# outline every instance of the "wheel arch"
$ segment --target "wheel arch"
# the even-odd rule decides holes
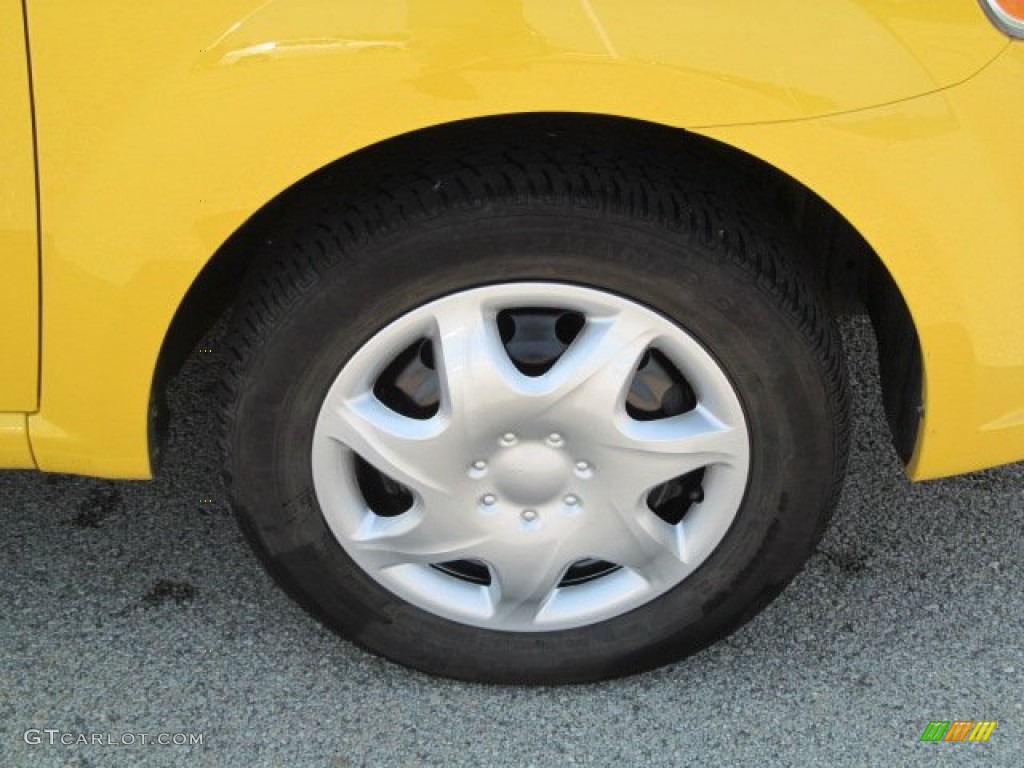
[[[760,206],[771,207],[779,223],[799,233],[806,245],[799,257],[838,311],[863,303],[871,317],[878,341],[884,403],[897,451],[905,462],[910,460],[916,441],[922,390],[922,364],[917,332],[903,296],[882,260],[848,219],[808,187],[776,167],[740,149],[693,132],[636,119],[596,114],[551,112],[501,115],[469,119],[423,128],[380,141],[334,161],[291,185],[261,207],[227,238],[198,273],[173,316],[160,349],[152,385],[149,432],[151,465],[157,466],[167,422],[164,395],[167,384],[208,329],[227,312],[252,263],[253,249],[286,221],[321,203],[328,195],[334,200],[388,183],[388,177],[428,158],[434,163],[457,159],[463,148],[480,144],[521,144],[525,141],[590,141],[627,156],[638,147],[667,167],[707,175],[709,183],[724,194],[738,194]]]

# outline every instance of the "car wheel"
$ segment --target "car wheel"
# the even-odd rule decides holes
[[[409,179],[340,212],[331,207],[269,242],[235,312],[225,403],[225,467],[235,509],[251,541],[282,584],[326,623],[373,651],[417,669],[468,680],[547,683],[593,680],[627,674],[682,657],[726,634],[760,610],[796,573],[820,536],[839,487],[845,457],[846,401],[840,351],[832,322],[769,224],[750,211],[680,183],[651,185],[634,169],[614,191],[580,181],[600,173],[599,162],[561,163],[538,194],[528,157],[509,165],[507,158],[485,168],[456,167],[440,181]]]

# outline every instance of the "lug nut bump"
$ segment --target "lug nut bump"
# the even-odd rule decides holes
[[[537,511],[533,509],[527,509],[522,511],[521,517],[524,521],[529,523],[537,520],[539,516]]]

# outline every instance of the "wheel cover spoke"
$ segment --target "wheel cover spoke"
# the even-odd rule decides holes
[[[493,557],[490,564],[493,578],[491,593],[495,621],[500,623],[529,624],[536,623],[546,604],[553,596],[569,564],[562,556],[557,547],[547,552],[532,555],[527,551],[503,553],[500,559]]]
[[[461,559],[471,555],[488,538],[487,534],[472,530],[458,530],[445,525],[433,515],[425,514],[422,509],[416,508],[400,516],[386,519],[367,512],[358,530],[348,539],[350,547],[365,556],[366,562],[373,563],[378,570],[409,563],[427,565]]]
[[[612,415],[624,409],[625,394],[638,362],[644,352],[659,335],[658,330],[632,313],[624,311],[614,316],[592,320],[550,371],[540,379],[535,397],[543,400],[545,410],[559,409],[570,417],[592,419],[595,412]]]
[[[660,484],[700,468],[716,464],[731,466],[742,464],[746,460],[747,440],[745,433],[716,419],[706,407],[700,405],[692,411],[672,418],[657,421],[624,423],[602,444],[602,455],[615,464],[630,481],[629,485],[622,485],[608,489],[608,494],[624,504],[623,496],[638,491],[644,494]]]
[[[522,395],[527,378],[517,370],[503,347],[494,318],[478,301],[467,299],[439,306],[433,314],[438,352],[438,370],[442,394],[442,411],[464,441],[470,441],[487,427],[488,415],[501,411],[517,410],[522,407]]]
[[[610,512],[618,519],[620,535],[608,541],[608,547],[600,552],[604,558],[630,569],[639,575],[647,582],[653,584],[679,578],[681,573],[685,571],[687,558],[681,529],[676,526],[671,526],[649,515],[645,515],[636,509],[614,509]]]
[[[451,491],[449,462],[444,461],[447,428],[440,419],[421,421],[402,416],[384,406],[369,392],[356,397],[329,404],[322,413],[320,422],[326,435],[357,454],[383,474],[422,494],[437,493],[442,495]]]

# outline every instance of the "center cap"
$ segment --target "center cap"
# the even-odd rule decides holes
[[[496,487],[500,494],[510,502],[520,505],[539,505],[550,501],[567,488],[571,472],[571,464],[564,452],[536,443],[527,443],[501,451],[492,463]]]

